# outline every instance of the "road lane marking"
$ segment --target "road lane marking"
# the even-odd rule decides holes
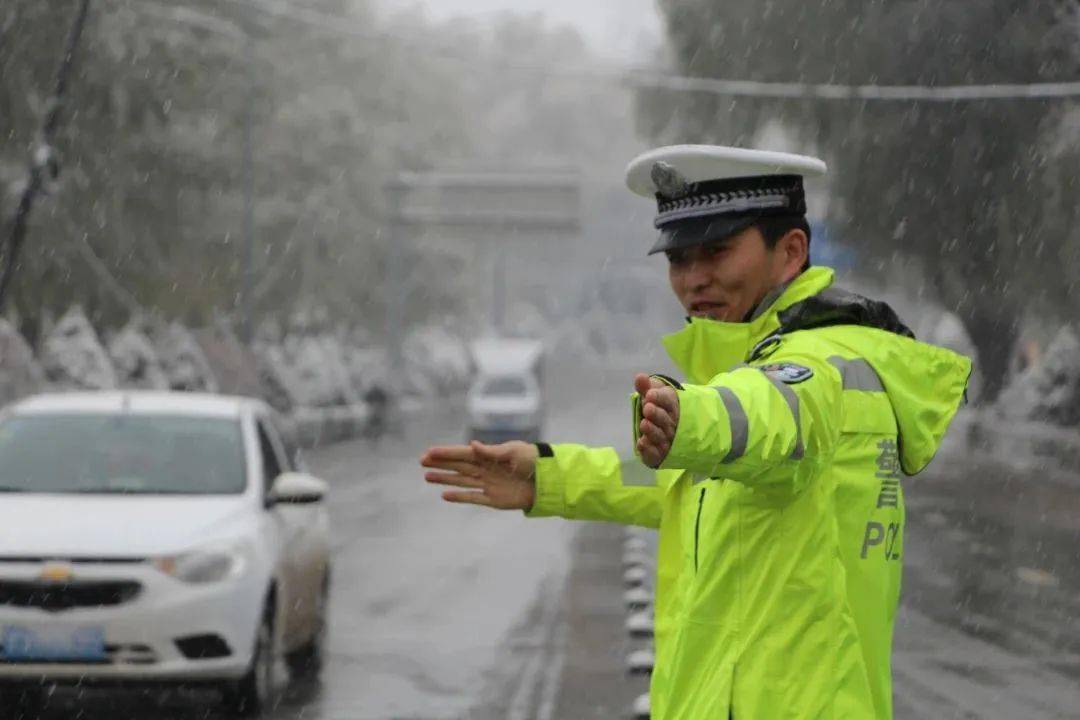
[[[550,660],[551,650],[560,651],[552,647],[566,578],[555,581],[550,573],[541,581],[544,590],[541,596],[541,615],[536,631],[530,635],[529,645],[537,648],[527,661],[511,701],[507,714],[507,720],[528,720],[535,716],[530,713],[530,702],[536,692],[540,690],[541,674],[545,667],[545,659]],[[546,676],[551,667],[543,680],[545,688],[548,683]]]
[[[551,720],[554,716],[556,700],[560,686],[561,675],[565,662],[567,630],[568,624],[565,620],[560,622],[556,635],[553,649],[546,668],[540,694],[540,702],[536,716],[537,720]]]

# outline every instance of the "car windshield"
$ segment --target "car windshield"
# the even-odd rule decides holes
[[[101,414],[11,416],[0,423],[0,492],[115,494],[229,494],[242,492],[245,486],[245,468],[239,421],[234,419],[157,415]]]
[[[522,396],[527,394],[527,385],[523,379],[519,377],[509,376],[501,376],[488,379],[483,385],[481,394],[487,396]]]

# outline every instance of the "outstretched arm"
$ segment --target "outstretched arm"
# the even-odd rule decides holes
[[[469,445],[434,447],[424,453],[420,463],[430,469],[424,476],[428,482],[455,488],[444,491],[443,498],[449,502],[481,505],[497,509],[518,509],[533,517],[557,516],[572,519],[607,521],[656,528],[660,524],[662,492],[651,477],[643,478],[635,457],[624,462],[612,448],[591,448],[574,444],[534,445],[521,442],[510,442],[492,446],[474,442]]]

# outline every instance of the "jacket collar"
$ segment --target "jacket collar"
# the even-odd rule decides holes
[[[788,284],[768,294],[751,315],[751,320],[743,323],[731,323],[702,318],[688,318],[688,323],[681,331],[663,337],[663,344],[676,365],[693,384],[704,384],[715,376],[745,361],[757,344],[781,328],[780,312],[813,296],[832,285],[834,274],[832,269],[825,267],[811,267]]]

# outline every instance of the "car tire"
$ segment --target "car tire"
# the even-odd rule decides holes
[[[330,591],[330,576],[328,571],[321,584],[317,602],[317,627],[312,637],[301,647],[287,655],[286,660],[292,678],[305,679],[310,680],[318,677],[324,665],[325,646],[328,624],[328,611]]]
[[[230,714],[236,717],[259,717],[269,705],[273,691],[273,680],[276,649],[273,602],[271,598],[263,612],[263,616],[256,634],[255,646],[250,664],[243,677],[226,685],[223,694],[224,705]]]

